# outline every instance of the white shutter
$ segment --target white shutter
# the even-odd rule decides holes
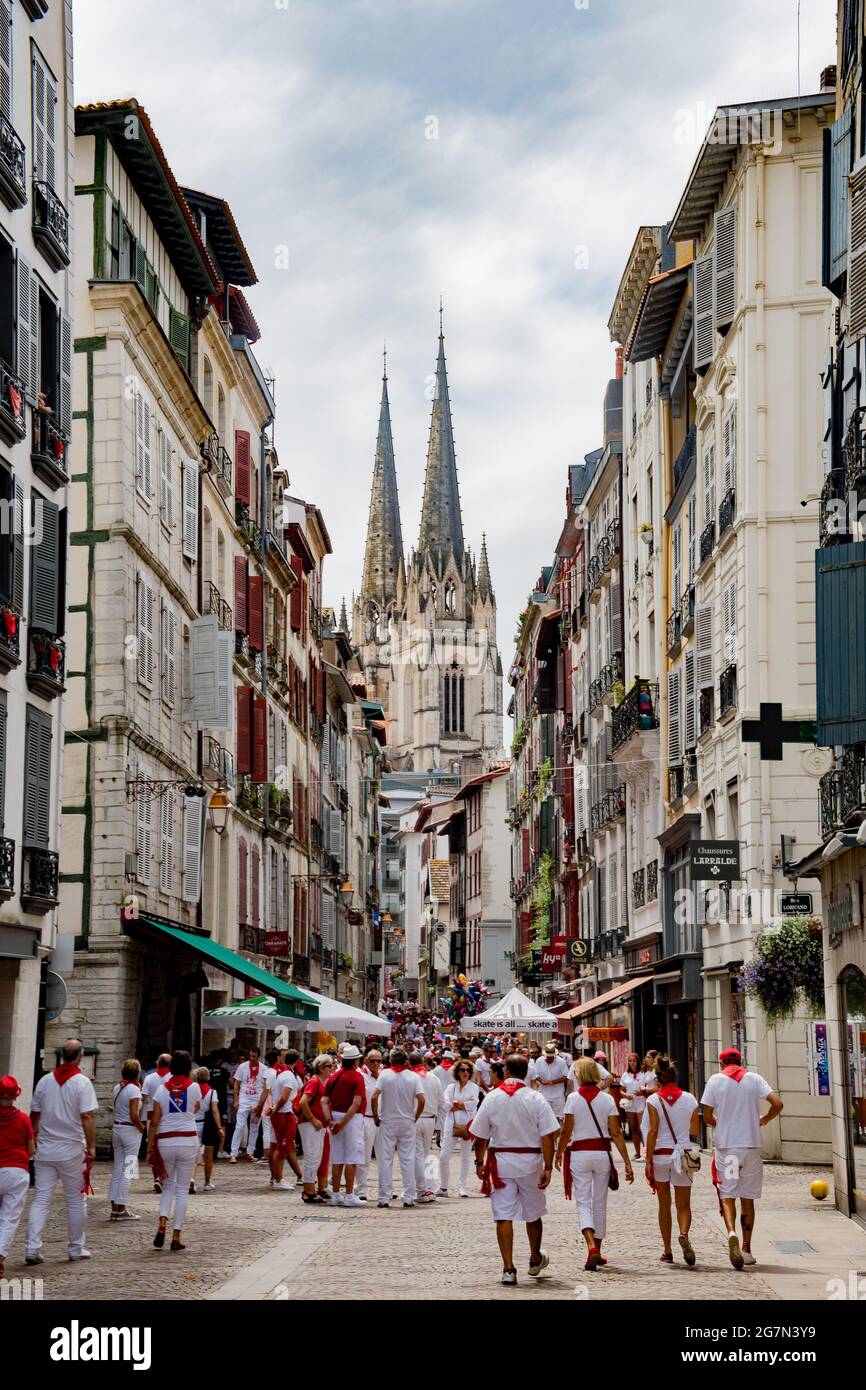
[[[696,370],[707,366],[712,359],[715,341],[713,306],[713,292],[714,280],[712,255],[695,259],[693,266],[694,336],[694,356],[693,363]]]
[[[682,592],[682,523],[678,518],[673,530],[673,569],[671,603],[672,610],[676,608],[679,603]]]
[[[697,718],[695,669],[695,647],[689,647],[684,654],[684,745],[687,750],[695,747],[696,741]]]
[[[183,852],[182,879],[182,899],[187,902],[198,902],[201,894],[203,836],[205,821],[205,798],[201,796],[185,796],[184,801],[182,854]]]
[[[697,494],[693,492],[690,496],[688,502],[688,584],[693,585],[696,567],[697,545]]]
[[[216,647],[217,701],[217,717],[206,726],[212,730],[230,730],[232,725],[233,702],[232,698],[233,686],[233,666],[234,644],[233,634],[221,630],[217,632]]]
[[[714,218],[714,268],[713,291],[714,295],[713,320],[715,329],[723,331],[730,327],[736,312],[736,205],[717,211]]]
[[[613,852],[609,857],[607,866],[608,888],[608,930],[615,930],[619,925],[618,893],[619,885],[618,860],[618,852]]]
[[[724,481],[723,486],[725,495],[736,486],[736,409],[734,405],[729,411],[725,418],[723,425],[723,467]]]
[[[185,705],[184,718],[189,721],[198,721],[202,728],[223,727],[216,723],[222,713],[219,688],[221,677],[218,638],[220,633],[219,618],[215,615],[209,615],[193,620],[189,625],[189,697]],[[230,638],[232,634],[223,634]]]
[[[198,510],[198,469],[194,460],[185,460],[183,466],[183,556],[194,561],[197,556]]]
[[[175,645],[176,623],[175,617],[168,605],[164,603],[162,607],[161,638],[161,666],[162,698],[168,705],[173,705],[175,701],[176,677]]]
[[[34,175],[37,180],[46,182],[52,190],[56,191],[56,121],[57,87],[38,50],[33,49],[33,103]]]
[[[153,494],[152,453],[152,428],[153,420],[150,405],[139,389],[135,397],[136,433],[136,485],[140,494],[149,500]]]
[[[174,503],[172,470],[173,458],[173,453],[168,432],[163,428],[159,429],[160,492],[159,497],[160,516],[163,522],[170,529],[174,523]]]
[[[697,606],[695,618],[696,684],[699,690],[713,687],[713,609],[711,604]]]
[[[38,398],[39,384],[38,331],[38,286],[29,263],[19,254],[17,260],[17,326],[18,374],[26,393],[34,400]]]
[[[723,646],[724,666],[736,662],[736,633],[737,619],[736,610],[737,592],[736,577],[725,586],[723,593]]]
[[[849,226],[847,283],[848,301],[848,321],[847,334],[849,341],[862,336],[866,331],[866,163],[849,179]]]
[[[173,819],[173,790],[167,787],[162,794],[160,802],[160,888],[162,892],[170,894],[172,890],[174,866]]]
[[[0,113],[11,122],[12,118],[12,59],[13,25],[11,0],[0,0]]]
[[[152,848],[152,814],[150,789],[139,783],[137,787],[136,810],[136,878],[141,884],[150,885],[150,864]]]
[[[703,453],[704,526],[705,527],[715,520],[715,444],[711,442],[706,444]]]
[[[137,617],[137,646],[138,680],[148,688],[153,688],[153,639],[154,617],[154,592],[139,574],[137,581],[136,599]]]
[[[667,707],[668,729],[668,766],[675,767],[682,764],[681,705],[681,673],[678,666],[667,673]]]

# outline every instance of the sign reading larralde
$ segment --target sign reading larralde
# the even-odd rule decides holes
[[[740,880],[739,842],[734,840],[695,840],[690,843],[690,877],[692,882],[705,881],[714,882]]]

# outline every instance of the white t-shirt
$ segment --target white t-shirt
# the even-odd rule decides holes
[[[540,1092],[550,1104],[564,1098],[566,1083],[569,1073],[569,1065],[561,1055],[555,1055],[549,1063],[546,1058],[539,1059],[533,1064],[532,1079],[539,1082],[544,1081],[548,1082],[555,1081],[556,1085],[546,1085],[540,1088]]]
[[[165,1085],[160,1086],[154,1099],[155,1103],[159,1104],[161,1112],[158,1133],[159,1137],[169,1134],[195,1130],[196,1108],[201,1102],[201,1089],[197,1082],[193,1082],[184,1090],[173,1097]]]
[[[362,1077],[364,1081],[366,1094],[366,1099],[365,1118],[372,1120],[371,1103],[373,1093],[378,1084],[378,1078],[373,1077],[372,1073],[364,1066],[359,1069],[359,1073]],[[383,1075],[380,1067],[379,1076]]]
[[[114,1117],[113,1123],[131,1124],[130,1103],[133,1099],[141,1099],[141,1088],[137,1082],[120,1082],[112,1089],[112,1098]]]
[[[378,1114],[381,1121],[386,1124],[395,1123],[414,1122],[417,1096],[425,1096],[424,1088],[419,1075],[408,1068],[397,1072],[390,1069],[380,1072],[375,1088],[378,1093]]]
[[[713,1142],[715,1149],[761,1148],[760,1123],[761,1103],[773,1090],[765,1079],[756,1073],[746,1072],[739,1082],[719,1072],[708,1079],[700,1104],[712,1106],[717,1122],[713,1130]]]
[[[266,1081],[273,1076],[273,1072],[260,1061],[255,1075],[251,1075],[250,1062],[243,1062],[238,1066],[233,1079],[239,1086],[239,1102],[245,1105],[255,1105],[259,1100]]]
[[[486,1088],[491,1085],[492,1074],[490,1062],[483,1056],[475,1059],[474,1075],[476,1083],[482,1084]]]
[[[83,1157],[86,1145],[81,1119],[82,1114],[98,1111],[99,1106],[94,1088],[89,1078],[82,1074],[71,1076],[61,1087],[54,1077],[52,1072],[40,1079],[34,1090],[29,1109],[40,1116],[37,1137],[37,1157],[48,1160],[64,1160]]]
[[[142,1113],[141,1118],[145,1119],[151,1109],[156,1092],[170,1074],[167,1070],[164,1076],[160,1076],[156,1069],[145,1076],[141,1090],[142,1098],[141,1109]]]
[[[488,1139],[492,1148],[540,1148],[541,1137],[558,1131],[559,1124],[550,1107],[539,1092],[524,1084],[512,1096],[498,1086],[487,1095],[472,1121],[471,1134],[473,1138]]]
[[[647,1098],[638,1092],[646,1085],[643,1072],[632,1073],[631,1071],[625,1071],[620,1078],[620,1084],[625,1094],[630,1100],[630,1108],[633,1113],[639,1113],[644,1109]]]
[[[617,1115],[617,1106],[607,1091],[599,1091],[590,1102],[576,1090],[566,1100],[564,1114],[573,1116],[572,1140],[597,1139],[601,1137],[608,1140],[611,1136],[608,1121],[610,1117]],[[598,1123],[597,1129],[590,1112],[590,1105]]]
[[[673,1104],[667,1101],[663,1104],[657,1093],[647,1099],[647,1105],[658,1113],[658,1129],[656,1137],[656,1150],[691,1144],[690,1131],[691,1118],[698,1105],[696,1097],[690,1093],[683,1091]],[[673,1139],[665,1115],[670,1118],[675,1137]]]
[[[287,1098],[281,1107],[279,1113],[288,1115],[292,1113],[292,1102],[294,1097],[302,1088],[303,1084],[300,1078],[290,1068],[276,1073],[270,1085],[272,1105],[272,1113],[285,1092],[288,1092]]]
[[[425,1104],[422,1116],[425,1120],[432,1119],[436,1122],[440,1122],[442,1113],[444,1109],[444,1091],[437,1076],[426,1071],[417,1073],[421,1081],[425,1096]]]
[[[444,1091],[451,1082],[452,1078],[451,1073],[454,1064],[452,1061],[447,1068],[440,1064],[433,1068],[432,1074],[436,1076],[440,1083]]]
[[[445,1090],[443,1107],[446,1132],[452,1133],[454,1124],[469,1126],[477,1110],[481,1093],[478,1086],[473,1082],[469,1082],[460,1087],[453,1081]],[[465,1107],[464,1111],[454,1111],[450,1108],[455,1101],[461,1101]]]

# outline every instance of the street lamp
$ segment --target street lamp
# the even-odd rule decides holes
[[[347,906],[351,902],[353,894],[353,886],[351,882],[347,880],[341,886],[340,891],[344,902]]]
[[[212,828],[217,836],[222,836],[226,827],[230,804],[224,790],[216,789],[210,799],[208,809]]]

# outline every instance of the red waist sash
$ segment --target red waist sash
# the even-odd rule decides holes
[[[655,1156],[659,1156],[672,1155],[674,1151],[673,1148],[655,1148]]]
[[[162,1181],[168,1176],[160,1152],[159,1144],[163,1140],[176,1137],[199,1138],[196,1129],[192,1131],[174,1131],[161,1134],[154,1139],[151,1161],[151,1167],[155,1181]]]
[[[566,1150],[566,1154],[573,1152],[604,1152],[611,1154],[611,1141],[598,1137],[572,1141]],[[563,1165],[564,1194],[567,1201],[572,1198],[572,1175],[570,1161],[567,1160]]]
[[[498,1153],[541,1154],[540,1148],[528,1147],[502,1147],[496,1148],[488,1147],[485,1164],[482,1175],[482,1184],[481,1191],[484,1196],[490,1196],[493,1189],[502,1190],[506,1184],[500,1179],[497,1166],[496,1157]]]

